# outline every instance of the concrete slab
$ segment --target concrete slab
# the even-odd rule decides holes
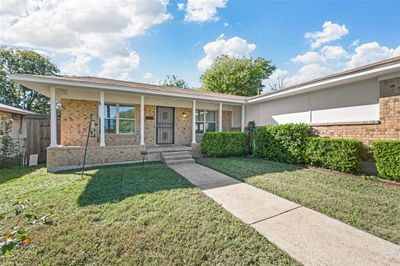
[[[253,227],[270,241],[274,243],[294,258],[306,265],[400,265],[400,246],[394,244],[319,213],[265,191],[243,183],[216,171],[197,164],[170,166],[174,170],[186,178],[193,184],[199,187],[207,195],[243,221]]]
[[[262,234],[269,240],[285,251],[297,260],[307,265],[400,265],[400,246],[379,238],[307,208],[302,207],[273,218],[252,225],[256,230]]]
[[[284,199],[278,197],[274,195],[244,183],[237,184],[204,190],[203,192],[232,213],[243,221],[248,224],[254,223],[267,218],[275,216],[298,207],[300,207],[299,205]]]

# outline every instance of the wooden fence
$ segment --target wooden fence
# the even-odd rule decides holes
[[[26,117],[27,121],[27,136],[25,156],[25,162],[29,162],[29,155],[38,154],[38,162],[42,163],[46,162],[47,158],[47,148],[50,144],[50,115],[31,115]],[[60,120],[58,117],[57,126],[57,142],[60,143]]]

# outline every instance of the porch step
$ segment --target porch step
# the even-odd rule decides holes
[[[188,151],[192,151],[192,147],[188,146],[160,146],[156,147],[148,147],[147,150],[148,153],[160,153],[175,152]]]
[[[191,154],[189,150],[185,151],[174,151],[162,152],[161,155],[162,160],[168,165],[185,164],[190,163],[194,163],[194,159],[193,159]]]

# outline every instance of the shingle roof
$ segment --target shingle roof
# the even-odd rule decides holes
[[[0,111],[8,112],[9,113],[15,113],[24,115],[28,115],[37,114],[37,113],[29,111],[24,109],[18,108],[11,106],[3,104],[0,103]]]
[[[323,81],[327,81],[335,78],[342,77],[348,75],[354,74],[365,71],[374,69],[380,67],[391,65],[400,62],[400,56],[396,57],[395,57],[380,61],[379,61],[359,67],[340,72],[325,76],[315,79],[311,80],[301,83],[297,84],[275,91],[247,98],[250,99],[254,99],[268,95],[272,95],[273,94],[291,90],[307,85],[309,85]]]
[[[174,87],[167,87],[159,85],[141,83],[129,81],[124,81],[106,78],[93,77],[89,76],[41,76],[48,79],[83,82],[100,84],[105,85],[121,86],[123,87],[143,89],[147,90],[165,92],[179,93],[183,94],[203,96],[212,96],[235,100],[244,100],[249,97],[244,96],[240,96],[227,94],[218,93],[202,91],[195,89],[186,89]]]

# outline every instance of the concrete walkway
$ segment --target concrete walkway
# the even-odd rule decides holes
[[[400,246],[374,236],[312,210],[249,185],[238,181],[223,174],[198,164],[171,165],[170,167],[186,178],[194,185],[200,188],[207,195],[231,213],[254,228],[265,237],[298,261],[306,265],[400,265]]]

